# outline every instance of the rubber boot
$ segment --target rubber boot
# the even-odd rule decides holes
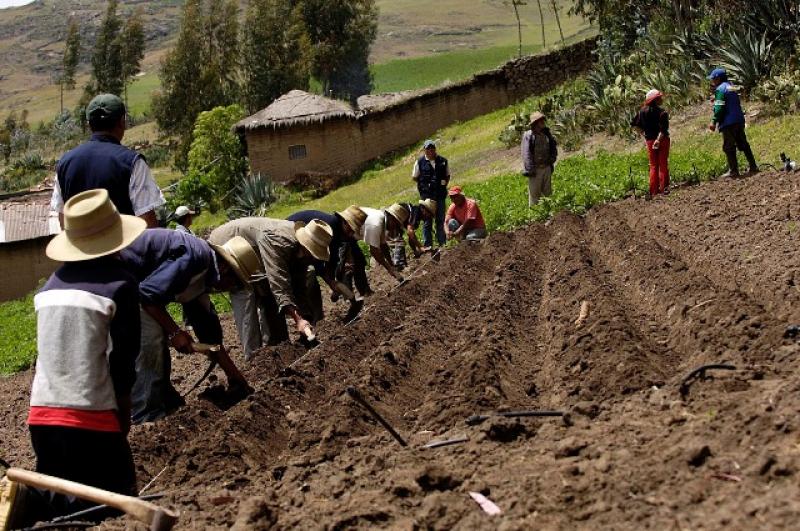
[[[745,150],[743,150],[749,165],[749,174],[755,174],[759,172],[758,166],[751,148],[748,144]]]
[[[735,151],[731,152],[725,152],[729,168],[728,172],[722,175],[722,177],[739,177],[739,172],[738,161],[737,156]]]

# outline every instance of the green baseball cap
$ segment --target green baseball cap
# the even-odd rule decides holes
[[[125,107],[124,103],[118,96],[111,94],[101,94],[96,96],[91,100],[86,109],[86,115],[87,119],[96,118],[103,118],[120,117],[124,115],[125,111]]]

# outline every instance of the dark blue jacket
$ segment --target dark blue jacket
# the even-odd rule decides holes
[[[220,280],[214,251],[206,241],[191,235],[168,229],[148,229],[132,244],[119,253],[128,268],[139,281],[140,300],[144,304],[163,305],[175,301],[177,296],[186,290],[193,278],[205,271],[204,283],[206,290]]]
[[[134,212],[129,193],[129,185],[134,164],[141,155],[123,146],[114,138],[106,134],[94,133],[89,141],[64,154],[59,161],[56,168],[59,185],[64,202],[80,192],[101,187],[107,190],[112,201],[120,213],[134,216]]]
[[[433,199],[437,201],[443,201],[447,196],[447,185],[449,173],[448,162],[446,158],[437,155],[435,159],[435,169],[424,155],[418,159],[419,176],[417,182],[418,189],[421,199]]]

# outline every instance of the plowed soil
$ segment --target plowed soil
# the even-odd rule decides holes
[[[258,392],[225,412],[195,395],[170,419],[132,430],[131,439],[142,485],[161,472],[148,492],[168,493],[162,502],[181,510],[180,528],[421,529],[713,529],[796,528],[800,513],[800,416],[800,346],[784,333],[789,325],[800,322],[799,175],[763,174],[749,179],[711,182],[650,201],[631,199],[592,210],[585,218],[570,215],[446,251],[440,262],[421,262],[408,285],[370,297],[363,318],[347,328],[338,323],[339,307],[319,330],[324,343],[307,353],[299,344],[263,350],[245,371]],[[1,457],[19,466],[33,466],[24,422],[30,373],[2,380]],[[464,422],[472,414],[514,410],[554,410],[568,413],[567,418],[489,418],[474,426]],[[344,391],[353,385],[409,443],[403,448]],[[174,373],[184,390],[203,371],[202,359],[180,358]],[[732,364],[736,370],[709,370],[680,393],[682,379],[694,368],[709,364]],[[480,492],[495,502],[503,513],[490,517],[467,493]],[[434,449],[423,448],[425,443],[464,436],[468,442]],[[119,520],[105,525],[119,527],[131,521]]]

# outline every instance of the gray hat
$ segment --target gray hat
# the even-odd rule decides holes
[[[433,140],[429,139],[428,139],[424,141],[423,145],[423,149],[433,148],[437,147],[436,146]]]
[[[124,103],[118,96],[111,94],[101,94],[94,97],[90,102],[86,108],[86,115],[87,119],[97,118],[99,119],[119,117],[123,116],[125,112],[125,107]]]

